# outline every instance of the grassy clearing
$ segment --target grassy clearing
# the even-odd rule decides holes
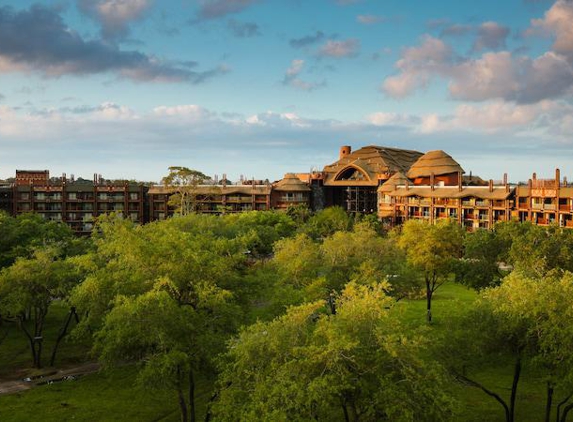
[[[25,336],[18,328],[15,323],[5,323],[1,331],[8,330],[8,335],[0,344],[0,378],[9,377],[13,374],[28,374],[36,372],[30,369],[32,358],[29,344]],[[42,362],[44,367],[48,366],[54,345],[67,316],[69,308],[59,301],[55,301],[50,307],[45,323]],[[60,343],[55,363],[56,367],[78,364],[88,361],[89,344],[85,342],[71,342],[65,337]],[[75,326],[71,324],[70,329]]]
[[[446,320],[461,314],[478,296],[476,292],[461,285],[451,282],[447,282],[435,292],[432,304],[433,322],[429,329],[440,333],[447,328]],[[503,409],[499,403],[477,388],[454,384],[451,389],[460,403],[459,412],[455,419],[468,422],[489,421],[505,421]],[[539,376],[525,367],[522,372],[518,391],[515,421],[536,422],[544,419],[545,393],[545,384]],[[509,402],[513,372],[512,362],[507,361],[493,362],[490,368],[485,368],[477,373],[471,374],[474,379],[501,395],[505,399]],[[426,303],[424,299],[402,301],[398,305],[404,322],[411,328],[426,326]],[[558,392],[558,398],[563,395]]]
[[[81,421],[179,421],[179,410],[174,392],[145,390],[136,384],[136,368],[131,365],[122,368],[84,376],[74,381],[68,381],[37,387],[29,391],[12,395],[0,396],[0,420],[21,421],[37,420],[48,421],[74,420]],[[490,421],[504,421],[502,406],[478,389],[455,384],[450,387],[460,403],[459,413],[453,419],[467,422]],[[445,321],[466,309],[477,296],[475,292],[459,285],[448,282],[435,293],[433,304],[434,323],[429,329],[439,332],[447,327]],[[528,422],[543,420],[545,397],[545,384],[540,377],[524,368],[518,391],[516,420]],[[0,345],[0,374],[26,371],[30,364],[29,350],[23,336],[14,327],[8,338]],[[471,376],[505,397],[509,397],[512,374],[511,363],[501,361]],[[425,299],[400,301],[398,307],[405,323],[411,328],[425,326]],[[85,362],[88,345],[65,342],[62,346],[57,366],[68,365],[78,362]],[[46,345],[53,344],[67,310],[57,303],[50,313],[46,333]],[[205,411],[205,407],[211,393],[212,381],[199,380],[197,390],[198,419],[202,421]],[[46,363],[52,347],[47,347],[45,358]],[[562,396],[562,392],[556,392],[557,400]]]
[[[180,421],[179,410],[175,393],[143,389],[135,383],[136,369],[132,366],[84,376],[74,381],[64,381],[50,385],[40,386],[26,392],[0,397],[0,420],[7,421],[61,421],[65,420],[90,421]],[[210,386],[206,381],[200,381],[198,387],[198,414],[202,421],[205,410],[204,405],[208,398]]]

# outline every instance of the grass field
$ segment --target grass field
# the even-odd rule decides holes
[[[15,394],[0,396],[0,421],[61,421],[65,420],[94,421],[179,421],[179,411],[174,393],[145,390],[136,384],[136,368],[131,365],[122,368],[84,376],[74,381],[66,381],[38,387],[28,391]],[[450,386],[461,404],[455,421],[504,421],[502,406],[478,389],[455,384]],[[543,420],[545,397],[544,381],[524,368],[518,392],[516,421],[535,422]],[[430,330],[445,330],[447,318],[460,312],[476,298],[476,293],[454,283],[447,283],[435,293],[433,305],[434,322]],[[0,346],[0,377],[16,370],[23,374],[30,361],[29,352],[21,334],[14,330]],[[481,382],[504,397],[509,398],[511,383],[511,365],[507,362],[494,362],[492,366],[473,375]],[[410,300],[398,303],[404,322],[413,327],[425,324],[425,300]],[[68,365],[86,360],[87,345],[64,343],[58,365]],[[212,384],[205,380],[199,380],[197,391],[198,419],[202,420]],[[62,319],[66,311],[62,308],[54,310],[49,321],[54,326],[48,330],[46,337],[56,336]],[[46,360],[50,356],[47,347]]]

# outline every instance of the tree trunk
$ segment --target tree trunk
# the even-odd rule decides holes
[[[506,422],[510,422],[510,412],[509,408],[503,399],[496,393],[488,389],[481,384],[463,375],[455,374],[456,378],[473,387],[479,388],[488,395],[490,396],[500,403],[504,410],[505,418]]]
[[[26,329],[24,321],[26,319],[22,316],[23,317],[18,317],[18,326],[28,339],[32,356],[33,366],[38,368],[37,364],[38,362],[36,348],[35,344],[35,340],[30,333],[27,329]]]
[[[433,291],[432,292],[431,284],[429,279],[426,279],[426,289],[427,309],[427,322],[430,324],[432,321],[431,303]]]
[[[520,376],[521,368],[521,361],[520,357],[518,357],[515,364],[514,370],[514,374],[511,393],[510,404],[510,417],[508,422],[514,422],[515,404],[518,384]]]
[[[559,403],[558,404],[556,408],[556,422],[560,422],[560,413],[561,407],[567,403],[573,395],[573,392],[567,396]]]
[[[545,418],[545,422],[550,422],[551,411],[554,388],[551,382],[549,380],[547,383],[547,397],[546,401]]]
[[[573,404],[569,404],[564,408],[563,413],[561,416],[561,418],[560,422],[566,422],[568,413],[573,409]]]
[[[343,410],[344,418],[345,422],[350,422],[348,410],[346,403],[346,401],[342,396],[341,398],[341,405]]]
[[[193,370],[191,368],[189,371],[189,406],[190,418],[190,422],[195,422],[196,420],[196,413],[194,396],[195,390],[195,386]]]
[[[359,418],[358,412],[356,408],[354,401],[351,401],[349,404],[349,413],[350,421],[353,422],[358,422]]]
[[[54,366],[57,351],[60,343],[63,338],[67,335],[67,331],[73,316],[74,318],[75,316],[76,324],[79,323],[79,318],[76,312],[75,307],[71,307],[68,317],[63,327],[60,332],[53,349],[50,361],[50,367]]]
[[[181,417],[182,422],[188,422],[188,417],[187,406],[185,400],[185,399],[181,385],[181,371],[180,367],[177,367],[177,375],[176,388],[178,396],[179,404],[180,405]]]

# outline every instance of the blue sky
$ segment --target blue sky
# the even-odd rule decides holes
[[[372,144],[421,150],[444,149],[467,170],[486,178],[500,179],[507,171],[511,181],[526,180],[535,170],[540,177],[551,177],[556,166],[573,181],[573,1],[516,0],[468,2],[455,1],[325,0],[126,0],[0,1],[0,178],[11,177],[16,169],[49,169],[54,176],[63,172],[89,178],[96,172],[107,177],[159,181],[171,165],[187,166],[211,174],[277,179],[289,171],[303,172],[326,165],[337,159],[339,146],[349,144],[356,148]]]

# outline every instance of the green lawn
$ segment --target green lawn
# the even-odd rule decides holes
[[[488,421],[505,421],[502,405],[477,388],[455,384],[451,387],[461,405],[456,420],[469,422]],[[477,298],[476,292],[461,285],[451,282],[447,282],[435,292],[432,304],[433,323],[429,329],[439,332],[447,328],[447,319],[460,313]],[[537,422],[544,419],[545,393],[545,385],[542,379],[530,372],[526,366],[522,371],[518,392],[516,408],[516,421]],[[513,372],[512,362],[496,362],[491,367],[470,375],[491,390],[499,394],[509,402]],[[403,320],[410,327],[426,326],[426,298],[417,300],[409,300],[398,303]],[[557,393],[557,397],[561,398],[562,393]]]
[[[19,330],[15,323],[5,323],[1,330],[8,330],[8,335],[0,345],[0,379],[10,375],[17,371],[22,371],[25,373],[36,372],[29,369],[32,364],[32,358],[29,344],[23,332]],[[43,366],[48,366],[54,345],[67,316],[69,309],[59,301],[55,301],[51,306],[46,318],[44,333],[42,360]],[[71,342],[64,338],[60,343],[55,364],[57,368],[66,365],[72,365],[85,362],[89,349],[89,344],[80,342]],[[71,323],[70,328],[75,327]]]
[[[146,390],[136,385],[136,369],[132,366],[84,376],[74,381],[64,381],[48,385],[43,385],[22,393],[0,396],[0,421],[62,421],[66,420],[87,421],[180,421],[178,403],[175,394],[170,392]],[[209,395],[209,386],[203,381],[198,384],[198,414],[201,421],[205,411],[204,407]]]
[[[71,420],[86,421],[179,421],[179,409],[173,392],[144,390],[136,384],[136,369],[134,365],[84,376],[74,381],[66,381],[38,387],[22,393],[0,396],[0,421],[28,421],[32,420],[53,421]],[[466,421],[504,421],[503,408],[494,400],[476,388],[453,384],[451,388],[460,403],[459,411],[453,420]],[[447,283],[435,293],[433,304],[434,322],[428,330],[440,331],[446,329],[445,321],[468,306],[477,296],[475,292],[453,283]],[[524,368],[518,392],[516,420],[528,422],[544,420],[545,386],[543,380]],[[15,328],[0,346],[0,375],[29,367],[30,362],[29,351],[22,335]],[[505,398],[509,397],[512,375],[510,362],[498,362],[472,376]],[[400,301],[398,307],[404,321],[409,327],[425,326],[425,299]],[[68,365],[86,360],[87,345],[67,343],[63,343],[58,365]],[[55,339],[66,310],[57,304],[51,313],[46,335],[48,345]],[[211,381],[199,380],[197,390],[198,419],[203,420],[206,403],[211,393]],[[45,354],[46,363],[49,356],[49,346]],[[556,392],[557,400],[562,396],[561,392]]]

